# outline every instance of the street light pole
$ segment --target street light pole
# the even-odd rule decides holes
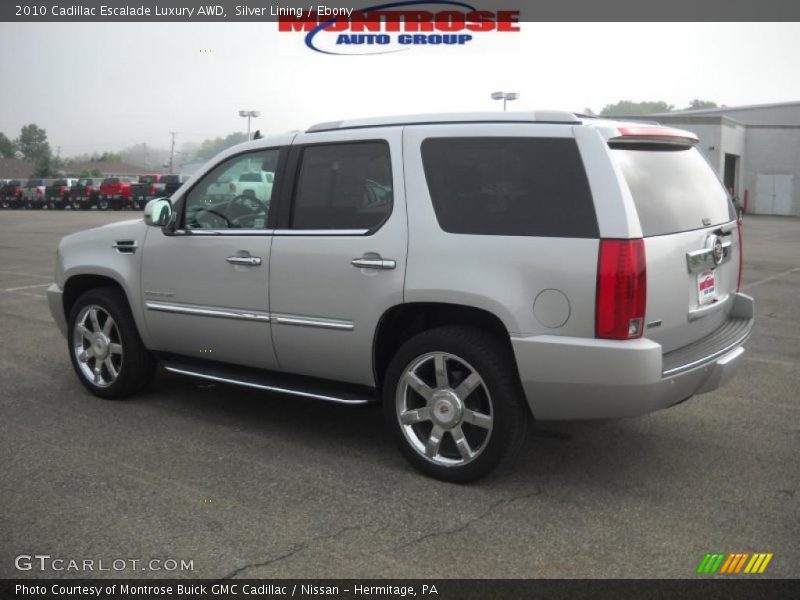
[[[252,110],[239,110],[239,116],[247,118],[247,137],[248,141],[250,140],[251,122],[251,118],[256,118],[260,116],[260,112]]]
[[[495,100],[503,99],[503,112],[506,112],[507,102],[515,100],[519,98],[519,93],[513,92],[508,92],[499,91],[491,93],[491,98]]]

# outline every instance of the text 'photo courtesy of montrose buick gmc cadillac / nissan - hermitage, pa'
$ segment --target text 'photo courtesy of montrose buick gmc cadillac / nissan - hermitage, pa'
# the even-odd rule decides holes
[[[519,448],[531,420],[605,419],[638,415],[669,407],[722,386],[740,364],[753,324],[754,300],[740,291],[742,260],[740,224],[725,188],[697,150],[695,134],[662,126],[577,116],[565,111],[424,115],[328,122],[299,133],[247,142],[226,150],[167,198],[150,200],[142,217],[66,236],[58,246],[56,280],[48,291],[50,311],[65,337],[74,372],[89,391],[105,399],[130,398],[149,384],[156,367],[198,378],[344,404],[382,402],[388,427],[407,460],[424,474],[461,483],[482,477]]]

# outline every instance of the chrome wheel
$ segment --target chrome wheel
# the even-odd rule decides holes
[[[396,391],[396,414],[405,438],[418,454],[433,464],[450,467],[462,466],[475,460],[487,447],[492,431],[494,420],[492,401],[486,384],[477,371],[463,359],[445,352],[433,352],[418,357],[406,367],[398,383]]]
[[[115,321],[105,309],[97,305],[87,305],[79,313],[75,321],[73,333],[73,350],[76,362],[83,377],[97,387],[109,387],[116,381],[122,368],[123,356],[122,342],[119,330]]]

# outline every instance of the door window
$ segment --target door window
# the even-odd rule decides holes
[[[268,221],[276,168],[278,161],[279,149],[270,149],[238,155],[228,159],[211,170],[191,189],[186,198],[184,224],[185,229],[266,229]]]
[[[309,146],[304,149],[296,188],[291,225],[292,229],[341,230],[370,230],[380,226],[391,213],[393,200],[393,189],[389,147],[386,142],[372,141],[366,142]]]

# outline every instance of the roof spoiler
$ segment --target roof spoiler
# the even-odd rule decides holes
[[[692,132],[675,128],[660,126],[647,125],[645,126],[626,126],[616,128],[616,135],[611,135],[608,140],[609,145],[646,144],[667,144],[683,146],[693,146],[697,144],[699,140],[698,136]]]

